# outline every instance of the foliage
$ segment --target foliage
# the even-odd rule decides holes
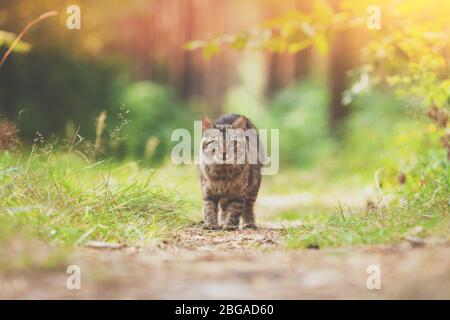
[[[320,175],[315,174],[314,185],[323,185],[337,184],[344,189],[354,174],[358,175],[357,186],[369,182],[377,189],[376,199],[368,201],[366,208],[349,208],[338,203],[334,213],[330,215],[327,208],[318,211],[317,205],[311,213],[305,214],[303,210],[284,212],[279,216],[293,220],[302,220],[303,226],[289,229],[286,235],[287,246],[294,248],[303,247],[397,243],[410,238],[420,244],[449,240],[448,235],[450,231],[449,198],[450,178],[446,151],[440,146],[439,132],[431,121],[423,118],[415,119],[404,115],[410,109],[403,107],[391,97],[374,92],[356,100],[355,109],[349,120],[343,144],[328,161],[322,158],[322,162],[319,167],[321,172],[329,170],[324,182],[319,180]],[[383,201],[383,205],[379,205],[378,201]],[[356,185],[351,182],[350,187]]]
[[[327,125],[327,110],[326,110],[328,95],[323,85],[317,81],[306,81],[298,83],[291,87],[287,88],[276,95],[269,105],[266,121],[266,126],[270,128],[280,128],[280,159],[285,163],[304,167],[311,166],[320,159],[326,158],[331,152],[334,146],[332,137],[328,134]]]
[[[347,245],[373,245],[390,243],[394,244],[407,240],[419,245],[449,242],[450,227],[449,200],[450,177],[446,152],[439,146],[438,133],[431,121],[416,121],[405,117],[400,113],[392,114],[392,110],[400,110],[387,105],[383,111],[377,109],[379,117],[375,117],[370,108],[358,109],[349,121],[351,131],[347,131],[343,148],[333,156],[328,163],[321,163],[320,172],[328,168],[328,175],[324,178],[315,173],[313,182],[322,194],[332,183],[343,189],[359,186],[359,193],[363,192],[363,184],[371,181],[371,185],[377,189],[376,197],[366,203],[365,208],[350,207],[338,202],[333,214],[326,208],[315,207],[281,212],[279,218],[301,221],[302,226],[289,228],[286,234],[287,246],[291,248],[331,247]],[[381,116],[380,111],[391,113],[391,120],[386,123],[387,115]],[[350,179],[356,172],[359,178],[356,182]],[[371,94],[366,101],[373,99]],[[287,181],[293,180],[292,174]],[[298,190],[305,190],[304,185]]]
[[[382,30],[367,34],[369,40],[362,44],[362,51],[365,52],[366,64],[361,69],[361,82],[355,85],[349,92],[346,99],[347,103],[351,101],[349,94],[357,94],[366,89],[371,83],[379,81],[380,76],[396,87],[399,94],[406,96],[413,95],[421,100],[424,106],[434,105],[440,108],[449,107],[450,84],[449,73],[449,56],[450,50],[448,16],[450,12],[450,5],[448,1],[442,0],[390,1],[384,0],[376,2],[382,13]],[[345,29],[357,27],[365,27],[367,16],[366,10],[372,3],[371,1],[349,0],[343,1],[340,10],[335,11],[325,0],[314,0],[311,13],[293,11],[271,20],[260,26],[238,34],[220,36],[208,41],[194,41],[186,44],[186,48],[192,50],[203,48],[205,57],[209,57],[219,52],[222,46],[228,46],[237,50],[248,49],[268,50],[278,52],[296,52],[310,46],[316,47],[318,51],[324,54],[328,52],[330,38],[333,33]],[[368,74],[373,76],[368,78]]]
[[[122,65],[111,61],[100,63],[87,59],[76,58],[69,54],[43,51],[37,48],[25,56],[11,56],[0,72],[0,99],[3,103],[3,109],[9,110],[6,114],[11,120],[15,120],[20,130],[22,138],[29,142],[37,130],[46,136],[54,134],[65,137],[67,125],[71,123],[76,127],[80,127],[81,133],[86,137],[91,138],[95,137],[95,119],[102,110],[107,110],[114,114],[121,104],[120,94],[126,83]]]
[[[351,245],[369,245],[392,243],[398,243],[405,240],[421,245],[437,243],[444,243],[450,240],[450,216],[448,212],[449,205],[448,192],[450,183],[448,164],[444,150],[433,148],[422,148],[422,152],[416,158],[417,163],[412,166],[403,179],[398,193],[398,187],[394,189],[384,179],[381,194],[382,198],[389,195],[393,190],[401,196],[394,199],[389,205],[378,206],[375,202],[363,209],[345,207],[338,203],[334,213],[324,212],[305,213],[296,211],[282,213],[281,217],[288,217],[292,220],[302,220],[302,226],[288,229],[286,236],[287,245],[291,248],[305,247],[303,248]],[[397,181],[398,173],[393,177]]]
[[[5,47],[10,48],[14,42],[17,36],[13,33],[5,31],[0,30],[0,48]],[[13,51],[20,53],[27,52],[31,49],[29,44],[22,41],[19,41],[15,47],[14,46]]]
[[[446,17],[450,12],[450,6],[448,1],[401,1],[398,5],[385,0],[380,4],[383,14],[381,31],[373,33],[371,39],[365,46],[363,51],[367,65],[362,67],[360,79],[365,79],[365,74],[373,81],[366,81],[367,86],[358,86],[366,89],[371,84],[383,81],[394,87],[400,96],[409,98],[413,97],[417,99],[418,105],[426,108],[432,106],[449,109],[450,97],[450,80],[449,76],[450,42],[449,34],[450,30]],[[354,11],[366,1],[345,1],[345,7]]]
[[[4,43],[9,44],[9,48],[4,54],[0,61],[0,67],[2,66],[10,54],[14,51],[25,51],[29,50],[29,46],[21,41],[22,38],[29,30],[32,27],[36,24],[50,17],[54,16],[58,14],[56,11],[49,11],[41,15],[32,21],[28,23],[25,27],[13,41],[11,38],[14,35],[0,31],[0,48]]]
[[[347,13],[335,13],[332,7],[324,0],[314,0],[313,5],[312,12],[308,14],[300,11],[293,11],[279,17],[270,20],[258,27],[235,34],[230,34],[219,36],[211,40],[206,41],[202,40],[193,41],[185,45],[185,49],[192,50],[202,48],[205,57],[210,58],[211,56],[220,52],[222,46],[227,46],[233,49],[240,50],[246,49],[267,50],[275,52],[282,52],[286,51],[292,53],[300,51],[309,46],[314,46],[317,50],[323,54],[327,54],[329,47],[328,39],[333,31],[347,27],[344,23],[352,24],[358,21],[352,20],[350,21]]]
[[[161,161],[170,151],[170,137],[173,130],[179,128],[191,128],[193,118],[187,109],[181,107],[181,103],[176,98],[173,93],[166,88],[149,82],[138,82],[129,87],[125,92],[123,100],[129,110],[129,116],[130,124],[127,129],[127,154],[148,160],[154,160]]]

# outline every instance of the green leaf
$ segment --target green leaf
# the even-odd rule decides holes
[[[334,11],[330,4],[325,0],[314,0],[313,7],[313,12],[316,18],[321,22],[328,22],[332,19]]]
[[[0,47],[5,46],[9,48],[10,47],[11,47],[14,42],[16,38],[16,36],[14,33],[3,31],[0,30]],[[13,50],[15,52],[22,53],[27,52],[31,49],[31,45],[22,41],[19,41],[16,45]]]
[[[236,35],[230,42],[230,47],[238,50],[242,50],[242,49],[246,48],[248,40],[246,36],[243,34],[238,34],[240,35]]]
[[[320,54],[325,55],[329,52],[329,45],[328,40],[325,34],[323,33],[319,33],[321,34],[317,34],[313,39],[313,44]]]
[[[299,52],[300,51],[308,47],[312,44],[312,40],[310,39],[306,39],[306,40],[299,42],[294,43],[290,43],[288,46],[288,52],[293,53]]]
[[[268,41],[267,46],[268,49],[273,52],[282,52],[286,50],[286,46],[287,46],[286,42],[283,38],[275,37],[277,38],[273,38]]]
[[[215,42],[208,42],[204,48],[203,50],[203,54],[205,59],[209,59],[214,55],[220,52],[220,48],[221,49],[219,44]]]
[[[207,42],[203,41],[195,40],[197,41],[192,41],[187,43],[183,45],[183,49],[188,50],[195,50],[204,47],[206,43]]]

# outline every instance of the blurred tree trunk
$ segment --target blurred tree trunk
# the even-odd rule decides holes
[[[354,51],[352,47],[352,32],[349,30],[345,30],[336,33],[332,35],[330,46],[330,50],[328,64],[328,82],[330,95],[329,110],[329,120],[330,130],[332,134],[339,137],[341,133],[342,126],[350,111],[348,107],[343,104],[342,99],[343,93],[347,86],[347,71],[351,69],[355,57],[353,54]],[[340,0],[331,0],[330,3],[336,11],[339,9]]]
[[[305,78],[309,75],[310,71],[311,61],[311,56],[312,52],[311,47],[307,47],[296,54],[294,59],[294,71],[295,79],[298,79]]]
[[[279,78],[279,66],[280,62],[279,60],[280,58],[278,53],[270,53],[268,59],[269,60],[268,65],[269,63],[268,70],[268,76],[266,92],[267,96],[272,96],[281,86],[281,82]]]
[[[312,61],[312,47],[308,47],[295,54],[294,61],[294,73],[295,79],[299,79],[304,78],[308,76],[310,72]],[[300,1],[295,3],[296,9],[299,11],[306,13],[311,13],[312,1]]]
[[[195,69],[193,63],[193,55],[191,51],[185,50],[182,54],[182,67],[181,82],[179,86],[179,90],[181,94],[182,98],[186,99],[193,95],[195,91],[193,84],[199,80],[195,78]],[[196,17],[194,12],[193,5],[191,0],[186,0],[184,3],[185,19],[185,25],[184,32],[185,30],[183,41],[186,42],[193,40],[194,28],[194,21]]]
[[[351,67],[351,60],[350,31],[343,31],[338,33],[337,33],[332,37],[328,65],[328,82],[330,95],[329,110],[329,122],[332,133],[339,133],[343,120],[349,115],[349,108],[343,104],[342,99],[343,92],[347,87],[347,72]]]
[[[267,96],[271,96],[275,93],[297,80],[307,77],[310,71],[311,59],[311,48],[307,48],[293,55],[288,53],[270,53],[268,57],[268,77],[266,91]]]
[[[266,95],[271,96],[283,88],[289,85],[295,81],[306,77],[309,75],[311,64],[312,52],[312,48],[306,48],[294,54],[290,53],[270,53],[268,56],[268,76],[266,90]],[[283,6],[281,6],[277,3],[274,3],[265,7],[266,11],[264,17],[266,20],[272,18],[277,15],[281,15],[285,13],[287,9],[308,13],[311,11],[311,1],[287,1],[283,1]]]

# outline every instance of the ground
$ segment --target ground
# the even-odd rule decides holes
[[[446,243],[437,243],[406,241],[395,244],[385,245],[340,246],[334,248],[286,249],[284,240],[287,224],[275,221],[275,212],[280,211],[280,205],[295,201],[305,201],[305,197],[293,197],[282,199],[278,196],[270,195],[260,197],[257,212],[270,212],[262,217],[259,230],[225,232],[202,230],[200,224],[193,224],[182,228],[171,236],[140,246],[114,244],[99,242],[88,242],[85,246],[74,249],[64,264],[48,269],[38,269],[9,274],[1,279],[0,298],[43,299],[193,299],[307,299],[322,298],[342,299],[355,298],[370,299],[393,298],[409,299],[426,298],[450,298],[450,246]],[[65,282],[69,276],[66,272],[67,265],[78,265],[81,269],[81,290],[68,290]],[[381,274],[381,289],[372,290],[367,289],[368,269],[372,265],[379,266]]]

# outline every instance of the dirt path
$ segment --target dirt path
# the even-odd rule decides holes
[[[285,225],[272,221],[276,214],[287,207],[310,206],[308,197],[287,197],[272,196],[260,199],[259,204],[261,227],[257,230],[227,232],[202,230],[200,225],[187,227],[167,239],[157,241],[144,247],[132,247],[114,246],[98,243],[92,246],[75,250],[63,265],[49,270],[9,274],[0,278],[0,298],[41,299],[55,298],[60,299],[227,299],[295,299],[332,298],[340,299],[357,298],[370,299],[393,298],[450,298],[450,245],[417,248],[406,242],[396,246],[373,246],[312,250],[285,250],[283,239]],[[79,266],[81,271],[81,290],[69,290],[66,286],[66,270],[69,265]],[[367,268],[372,265],[378,266],[381,273],[381,290],[369,290],[366,284],[368,277]]]
[[[207,232],[195,226],[181,230],[175,237],[145,247],[99,248],[86,248],[76,251],[67,263],[81,266],[82,290],[67,290],[65,268],[49,271],[11,275],[1,282],[0,298],[17,298],[36,299],[40,298],[87,299],[92,298],[135,299],[235,299],[250,298],[263,299],[360,298],[376,299],[383,298],[450,298],[450,247],[414,248],[406,244],[394,247],[367,247],[318,250],[282,250],[282,229],[264,227],[254,231],[218,232]],[[367,290],[366,283],[368,275],[366,271],[369,265],[379,265],[381,272],[381,290]]]

